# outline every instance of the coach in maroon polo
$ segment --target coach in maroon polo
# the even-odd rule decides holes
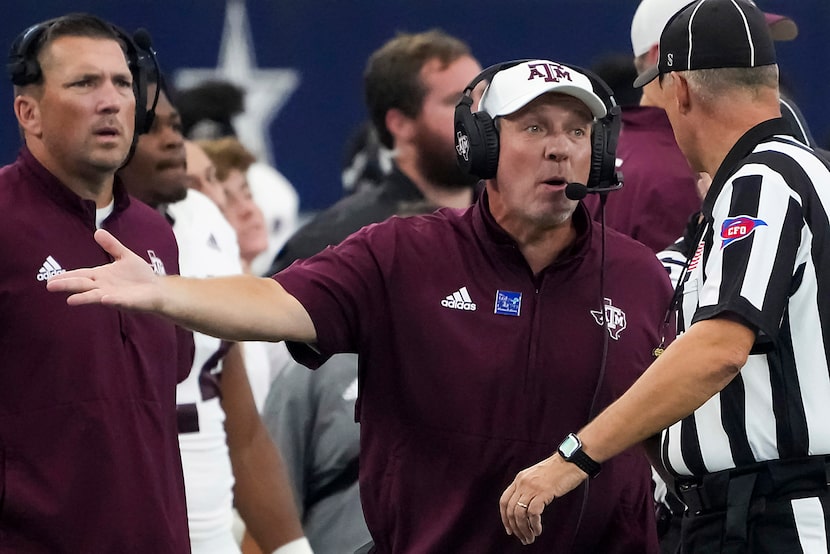
[[[499,495],[518,469],[549,456],[561,441],[626,390],[653,358],[671,293],[664,270],[647,247],[609,230],[603,268],[601,230],[581,204],[564,196],[567,182],[588,180],[594,121],[607,115],[611,106],[598,96],[588,78],[577,70],[543,59],[507,67],[495,74],[480,103],[481,117],[495,118],[489,160],[497,165],[479,202],[468,209],[443,209],[431,215],[392,219],[362,229],[337,246],[294,264],[271,279],[244,277],[203,280],[158,277],[107,232],[95,236],[117,261],[111,265],[52,277],[49,290],[76,292],[67,302],[74,305],[102,303],[128,309],[154,311],[202,331],[234,339],[290,340],[295,357],[313,368],[336,352],[357,352],[360,358],[357,415],[361,423],[360,483],[362,503],[377,553],[461,552],[633,553],[657,552],[648,464],[642,453],[633,449],[607,463],[583,495],[572,495],[549,506],[548,531],[528,547],[504,533],[498,510]]]
[[[191,334],[149,314],[115,312],[96,305],[74,310],[46,289],[47,278],[73,268],[109,263],[112,259],[92,240],[96,228],[105,228],[139,254],[144,265],[159,274],[178,272],[178,251],[169,225],[157,212],[129,197],[114,175],[128,155],[136,124],[133,80],[117,30],[93,16],[72,15],[45,22],[26,30],[12,48],[9,69],[15,88],[14,110],[25,141],[17,160],[0,171],[0,340],[0,553],[95,553],[112,552],[185,553],[190,551],[175,419],[175,383],[188,372],[192,350]]]

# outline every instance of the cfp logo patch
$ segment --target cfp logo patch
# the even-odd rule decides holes
[[[467,135],[463,133],[459,130],[456,134],[456,150],[459,156],[462,156],[465,161],[469,161],[469,140]]]
[[[532,80],[536,78],[542,78],[546,82],[559,82],[562,80],[572,81],[569,70],[561,65],[553,63],[539,63],[537,64],[527,64],[530,71],[529,76],[527,80]]]
[[[613,305],[611,299],[605,297],[604,302],[604,313],[610,337],[615,340],[619,340],[619,335],[626,327],[626,313]],[[591,310],[591,314],[598,325],[603,326],[603,313],[599,311]]]
[[[747,216],[743,215],[724,220],[721,231],[722,244],[720,248],[724,248],[732,243],[743,239],[749,236],[757,229],[763,226],[767,226],[765,221]]]

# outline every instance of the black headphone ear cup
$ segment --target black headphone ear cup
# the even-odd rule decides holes
[[[17,86],[24,86],[28,84],[36,82],[40,80],[41,73],[39,65],[36,60],[27,58],[21,55],[11,55],[7,67],[8,74],[12,83]]]
[[[473,144],[477,144],[480,140],[478,133],[478,127],[473,119],[470,107],[472,102],[471,98],[465,95],[455,108],[454,119],[455,143],[457,164],[462,171],[466,174],[473,175]]]
[[[481,140],[481,145],[473,159],[474,161],[473,174],[477,176],[481,179],[490,179],[496,176],[498,166],[499,154],[499,134],[494,121],[487,113],[481,112],[477,112],[471,115],[476,122]]]
[[[459,167],[467,174],[483,179],[488,179],[495,176],[498,162],[498,151],[499,147],[498,132],[492,119],[488,114],[481,112],[472,113],[470,107],[473,100],[466,95],[455,108],[455,135],[456,157]]]
[[[472,91],[479,82],[491,80],[494,75],[500,71],[532,59],[521,59],[492,65],[479,73],[467,86],[455,109],[455,142],[458,166],[467,174],[483,179],[493,178],[496,174],[499,155],[499,137],[498,130],[492,118],[485,112],[472,112]]]
[[[7,71],[11,81],[14,85],[23,86],[30,83],[37,82],[40,78],[40,71],[39,64],[34,60],[26,59],[20,56],[15,56],[13,60],[12,56],[7,66]]]
[[[605,127],[601,121],[598,121],[593,124],[592,133],[592,147],[589,177],[586,186],[590,188],[600,187],[603,180],[603,166],[607,163],[605,154],[606,138],[606,131]]]
[[[621,124],[621,109],[617,104],[608,108],[608,114],[603,118],[595,123],[592,135],[592,145],[591,170],[587,187],[599,187],[606,188],[620,183],[621,177],[617,172],[616,164],[617,160],[616,155],[617,145]]]
[[[32,54],[32,49],[52,22],[48,21],[28,28],[16,38],[10,49],[7,64],[7,73],[12,83],[16,86],[24,86],[39,81],[41,77],[41,70],[36,58]]]

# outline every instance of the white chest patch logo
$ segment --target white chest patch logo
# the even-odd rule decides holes
[[[607,322],[607,326],[610,337],[615,340],[619,340],[619,335],[626,327],[626,313],[613,305],[611,299],[605,297],[604,302],[604,315]],[[603,313],[599,311],[591,310],[591,314],[598,325],[603,326]]]
[[[460,288],[459,290],[446,297],[445,299],[441,300],[441,304],[443,307],[460,310],[471,311],[476,311],[476,305],[472,300],[465,286]]]
[[[147,252],[153,271],[158,275],[162,276],[166,275],[165,267],[162,260],[156,256],[153,250],[147,250]]]
[[[49,255],[40,267],[36,276],[38,281],[46,281],[49,277],[66,272],[54,258],[53,256]]]

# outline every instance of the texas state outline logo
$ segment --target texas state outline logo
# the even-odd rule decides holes
[[[626,315],[623,310],[613,305],[611,298],[604,298],[604,312],[597,310],[589,310],[597,324],[601,326],[606,326],[610,337],[615,340],[619,340],[620,334],[627,326]]]
[[[763,220],[744,215],[724,220],[721,231],[722,244],[721,247],[722,249],[732,243],[743,239],[747,237],[760,227],[768,225]]]

